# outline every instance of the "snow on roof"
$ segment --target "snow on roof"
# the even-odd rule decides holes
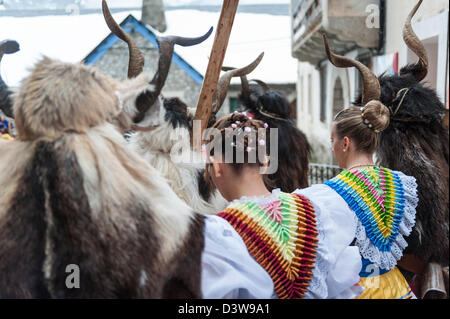
[[[53,16],[20,18],[8,17],[0,17],[0,40],[7,39],[14,39],[20,43],[21,50],[13,55],[5,55],[1,67],[2,77],[9,86],[18,86],[20,82],[28,73],[28,69],[44,55],[67,62],[79,62],[84,58],[110,33],[101,14],[90,14],[75,16]],[[274,16],[266,14],[260,14],[238,13],[235,19],[225,58],[224,65],[238,67],[245,66],[254,60],[264,50],[265,55],[260,65],[250,76],[271,83],[295,83],[297,78],[297,61],[291,56],[290,35],[290,16]],[[174,34],[182,36],[198,36],[205,33],[212,26],[216,28],[220,13],[191,10],[175,10],[166,12],[168,29],[164,34]],[[176,52],[201,74],[205,74],[214,38],[215,31],[210,38],[202,44],[191,47],[176,47]],[[114,18],[120,23],[130,14],[140,20],[141,15],[139,11],[113,13]],[[234,79],[232,83],[239,83],[239,79]]]

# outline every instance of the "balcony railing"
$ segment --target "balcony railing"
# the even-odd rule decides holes
[[[300,0],[297,4],[296,9],[293,16],[293,32],[294,36],[293,40],[296,41],[307,31],[307,26],[313,24],[312,22],[321,17],[322,7],[321,0]]]
[[[369,28],[366,24],[368,14],[367,9],[369,5],[379,4],[379,0],[291,0],[291,7],[292,29],[292,55],[302,61],[306,61],[315,65],[322,60],[326,58],[322,41],[322,33],[326,33],[329,37],[331,44],[337,53],[344,53],[355,47],[368,48],[374,48],[378,47],[379,30],[374,28]]]
[[[318,164],[310,163],[309,166],[308,179],[309,185],[318,184],[320,184],[334,177],[339,174],[342,170],[342,169],[337,166],[331,165]]]

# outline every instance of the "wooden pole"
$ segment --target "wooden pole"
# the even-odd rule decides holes
[[[227,48],[235,16],[239,2],[239,0],[224,0],[220,17],[216,30],[216,33],[211,53],[210,58],[199,99],[194,120],[201,120],[201,134],[194,134],[191,140],[193,148],[198,151],[200,150],[203,133],[207,126],[211,112],[212,106],[218,83],[222,66]]]

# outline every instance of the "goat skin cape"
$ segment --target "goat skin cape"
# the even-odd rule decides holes
[[[202,216],[193,212],[174,192],[163,177],[136,153],[128,147],[119,130],[122,124],[127,124],[125,113],[134,108],[136,97],[150,86],[146,75],[122,83],[106,76],[94,68],[78,64],[68,64],[44,57],[34,67],[14,98],[14,112],[18,139],[11,141],[0,140],[0,181],[2,188],[0,195],[0,298],[200,298],[201,256],[204,243],[203,234],[204,221]],[[79,289],[69,289],[66,283],[70,274],[65,270],[74,265],[79,269]]]

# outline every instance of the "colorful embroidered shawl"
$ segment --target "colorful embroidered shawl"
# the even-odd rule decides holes
[[[251,201],[233,203],[218,215],[228,221],[242,237],[250,253],[259,264],[268,272],[274,283],[275,291],[280,299],[300,298],[304,297],[312,277],[316,255],[316,249],[318,244],[315,214],[313,206],[306,198],[300,195],[283,193],[281,192],[277,200],[262,207]]]
[[[1,134],[0,138],[6,140],[14,140],[14,138],[8,134]]]
[[[335,190],[347,203],[361,221],[372,244],[376,246],[380,251],[390,251],[392,245],[396,240],[398,234],[404,211],[405,203],[404,189],[402,183],[398,174],[386,168],[373,166],[373,168],[360,170],[344,171],[334,178],[324,183]]]

